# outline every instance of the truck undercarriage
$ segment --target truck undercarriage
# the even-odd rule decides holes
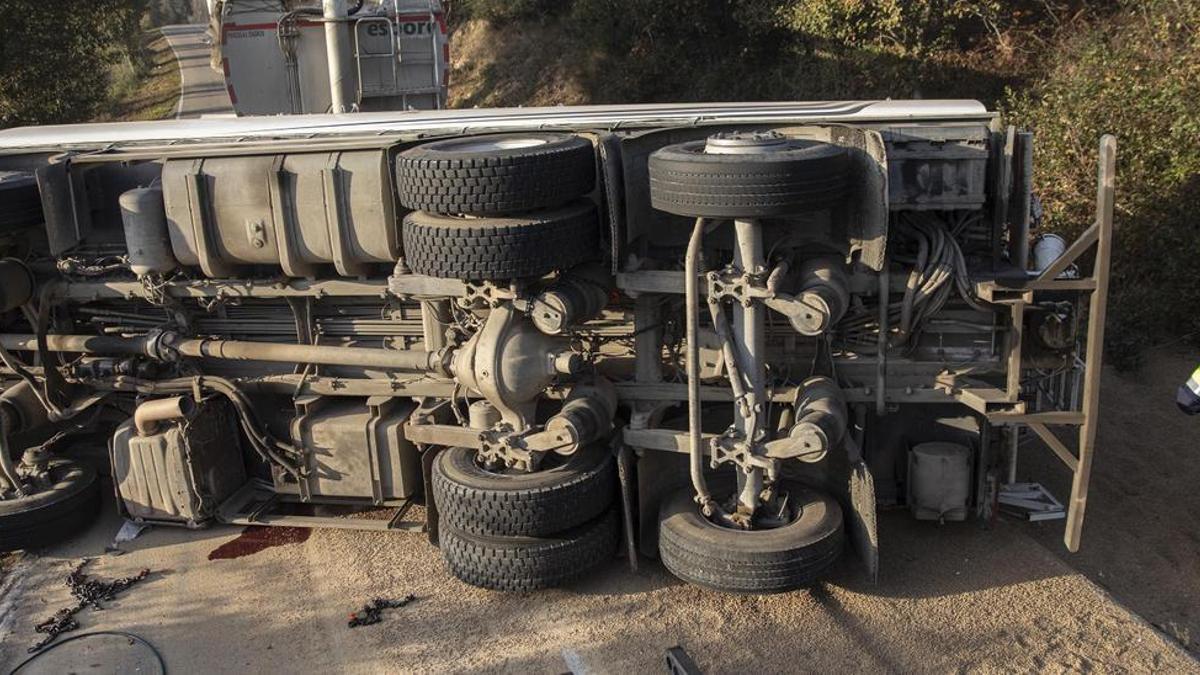
[[[0,548],[37,547],[70,533],[95,512],[96,470],[72,458],[73,438],[105,437],[118,506],[134,520],[199,527],[215,522],[425,530],[462,581],[497,590],[533,590],[578,579],[618,552],[656,557],[683,580],[733,592],[783,592],[817,581],[851,548],[873,576],[877,570],[876,508],[905,505],[917,518],[943,521],[994,517],[1004,485],[1014,483],[1020,430],[1031,429],[1075,472],[1065,544],[1077,549],[1091,462],[1111,231],[1115,142],[1102,141],[1097,220],[1076,243],[1036,233],[1032,135],[1005,128],[976,102],[876,102],[638,106],[423,112],[53,127],[0,131],[0,215],[8,257],[1,261]],[[391,508],[384,518],[320,515],[341,507]],[[1056,425],[1079,428],[1077,455],[1049,430]],[[420,522],[406,521],[414,502],[426,506]]]

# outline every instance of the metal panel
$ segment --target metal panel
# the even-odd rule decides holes
[[[888,146],[889,201],[891,209],[927,209],[978,208],[985,203],[989,139],[987,127],[981,124],[967,125],[918,125],[889,127],[882,133]]]
[[[51,253],[57,255],[75,246],[90,232],[92,224],[81,171],[71,171],[68,159],[53,162],[37,169],[35,173],[42,204],[42,209],[46,223],[46,231]]]
[[[296,400],[297,415],[291,426],[294,443],[310,452],[308,487],[312,498],[347,497],[367,498],[377,505],[387,500],[407,498],[414,494],[420,482],[419,461],[415,446],[404,438],[403,428],[416,405],[412,401],[383,396],[367,398],[304,396]],[[276,486],[281,492],[296,493],[297,485],[281,482],[277,476]]]
[[[199,414],[192,421],[173,424],[160,433],[139,437],[131,419],[119,426],[114,435],[111,449],[112,475],[126,512],[135,520],[200,527],[212,518],[221,502],[240,488],[246,481],[241,453],[232,417],[224,403],[209,402],[202,406]]]
[[[314,276],[317,265],[331,265],[345,277],[365,274],[364,264],[395,262],[400,247],[388,151],[376,149],[343,152],[170,159],[163,164],[163,190],[173,250],[182,264],[200,267],[210,277],[229,276],[237,266],[276,265],[288,276]]]
[[[46,148],[60,151],[65,147],[100,148],[129,143],[159,142],[165,144],[227,139],[241,143],[275,139],[301,139],[306,143],[317,137],[345,137],[408,133],[466,133],[508,129],[528,129],[553,126],[563,128],[622,128],[679,125],[756,124],[779,123],[812,124],[838,123],[879,125],[966,120],[984,124],[995,117],[980,102],[969,100],[872,100],[864,101],[600,105],[458,110],[403,111],[333,115],[279,115],[268,117],[219,118],[191,120],[45,126],[0,130],[0,154]]]

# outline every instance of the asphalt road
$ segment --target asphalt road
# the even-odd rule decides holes
[[[25,649],[41,637],[32,626],[71,601],[62,579],[81,556],[98,556],[89,571],[106,580],[150,568],[150,577],[98,611],[80,613],[80,633],[98,630],[128,630],[156,645],[172,673],[249,672],[430,672],[661,673],[666,648],[682,644],[705,672],[1200,672],[1188,653],[1026,535],[1024,524],[917,523],[902,512],[885,513],[882,525],[882,580],[869,585],[852,557],[829,582],[809,591],[764,597],[723,595],[678,582],[651,560],[635,575],[617,558],[591,578],[568,588],[529,594],[495,594],[460,584],[444,570],[437,550],[420,534],[320,530],[285,538],[257,553],[237,540],[242,528],[218,527],[195,532],[161,526],[124,545],[121,556],[103,553],[120,524],[108,504],[103,519],[85,536],[35,555],[23,554],[0,595],[0,671],[5,672],[26,656]],[[98,638],[64,645],[21,672],[156,672],[148,651],[121,638]],[[352,629],[346,623],[349,614],[374,597],[397,598],[414,593],[412,605],[386,612],[381,624]]]
[[[176,113],[176,119],[197,118],[208,115],[234,114],[223,77],[210,67],[210,48],[206,41],[205,25],[174,25],[162,27],[162,31],[174,53],[179,66],[181,81],[181,94]]]

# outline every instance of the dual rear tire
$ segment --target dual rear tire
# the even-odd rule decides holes
[[[599,224],[595,206],[585,198],[595,185],[595,153],[590,141],[571,134],[531,133],[490,135],[430,142],[403,152],[397,159],[397,182],[401,204],[414,210],[403,219],[402,236],[406,263],[413,272],[428,276],[472,281],[534,278],[573,267],[596,257],[599,243]]]
[[[493,135],[431,142],[403,152],[397,159],[397,183],[402,204],[414,210],[405,217],[402,230],[406,264],[417,274],[470,281],[536,278],[597,258],[599,229],[596,207],[584,197],[595,188],[595,156],[591,142],[571,134],[538,133]],[[619,523],[612,505],[617,483],[612,458],[604,444],[595,444],[564,458],[554,455],[546,457],[541,470],[531,473],[488,471],[476,463],[474,450],[449,447],[434,460],[432,476],[433,498],[439,514],[439,542],[449,572],[466,583],[494,591],[529,591],[563,585],[583,576],[615,555]]]
[[[447,448],[434,461],[432,478],[433,494],[439,515],[439,540],[444,559],[452,575],[471,585],[498,591],[529,591],[558,586],[577,580],[615,556],[619,526],[613,503],[617,486],[613,459],[604,444],[592,444],[565,458],[547,456],[544,469],[531,473],[489,471],[476,464],[474,451],[466,448]]]
[[[428,143],[401,154],[397,166],[401,202],[413,210],[403,222],[406,263],[416,274],[473,281],[539,277],[595,258],[600,236],[595,207],[583,197],[594,188],[595,160],[590,142],[567,134],[507,134]],[[531,474],[492,473],[475,463],[473,450],[455,447],[442,452],[433,462],[433,497],[439,513],[441,550],[450,572],[465,583],[494,590],[529,591],[568,583],[587,574],[615,554],[619,524],[612,502],[617,487],[612,458],[603,445],[593,445],[556,465]],[[780,593],[813,584],[837,561],[843,546],[842,512],[832,497],[798,485],[787,485],[792,519],[779,528],[744,531],[717,526],[701,515],[689,489],[668,500],[660,516],[660,555],[667,569],[683,580],[730,593]],[[784,216],[833,206],[844,199],[851,162],[846,150],[824,143],[796,142],[787,149],[763,155],[706,155],[703,141],[664,148],[650,157],[651,204],[673,214],[715,218]]]

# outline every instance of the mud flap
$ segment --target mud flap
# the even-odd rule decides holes
[[[596,136],[601,177],[600,187],[604,202],[603,214],[609,225],[607,236],[610,249],[611,270],[614,275],[618,273],[620,264],[623,259],[622,251],[625,244],[622,223],[624,216],[624,191],[623,168],[621,162],[620,140],[615,134],[601,133]]]
[[[422,479],[426,518],[426,532],[429,543],[434,546],[439,546],[439,524],[440,520],[433,494],[432,483],[432,471],[433,463],[439,453],[447,448],[443,446],[431,446],[426,447],[421,456]]]
[[[635,499],[636,487],[634,483],[634,468],[633,453],[631,449],[621,441],[621,433],[613,435],[612,445],[616,456],[621,496],[621,508],[623,519],[624,540],[630,571],[635,573],[638,571],[637,534],[635,528]]]
[[[875,486],[872,473],[864,461],[860,447],[851,434],[847,434],[837,450],[832,450],[820,464],[791,463],[783,468],[783,476],[814,486],[820,486],[835,496],[843,510],[843,517],[849,541],[862,562],[870,582],[877,583],[879,570],[879,552]]]
[[[879,571],[879,550],[875,491],[873,477],[868,467],[860,458],[852,462],[849,478],[849,498],[851,510],[847,525],[850,537],[857,553],[864,564],[871,583],[877,583]]]
[[[843,440],[845,466],[836,474],[839,478],[832,479],[842,484],[835,486],[842,489],[845,526],[851,542],[862,563],[871,583],[877,583],[879,571],[879,546],[875,486],[872,473],[863,459],[861,448],[852,435],[848,434]],[[841,483],[840,476],[845,476],[845,482]]]

